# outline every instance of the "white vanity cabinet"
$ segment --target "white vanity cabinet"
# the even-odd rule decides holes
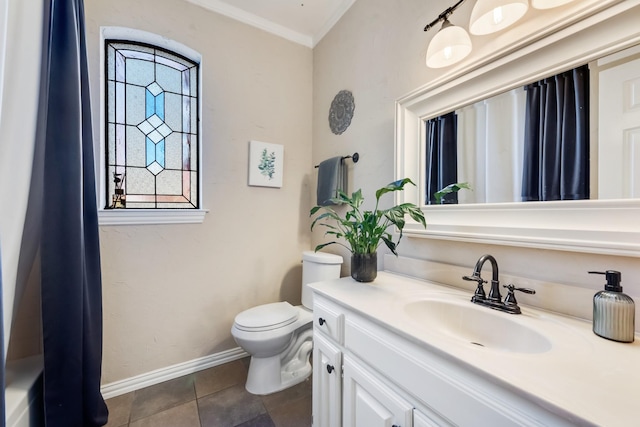
[[[354,355],[348,353],[344,347],[345,315],[346,309],[328,300],[316,295],[314,299],[314,339],[313,362],[313,427],[432,427],[446,424],[442,422],[437,422],[415,409],[413,405],[372,369]]]
[[[341,349],[328,340],[320,333],[315,332],[314,337],[313,360],[313,396],[312,401],[313,409],[313,427],[332,427],[341,425],[342,409],[342,353]]]
[[[350,355],[345,355],[344,362],[343,427],[356,427],[360,426],[377,427],[386,427],[390,426],[401,427],[412,427],[413,406],[399,395],[392,389],[379,380],[370,370],[358,362]]]
[[[480,374],[472,367],[462,364],[438,350],[388,327],[372,314],[360,312],[316,292],[314,296],[313,407],[313,427],[393,427],[476,426],[480,425],[503,426],[563,426],[576,425],[570,414],[557,414],[543,408],[532,399],[513,393],[508,387]]]
[[[313,427],[336,427],[342,424],[342,348],[344,332],[344,315],[341,309],[336,305],[318,298],[314,303],[313,390],[312,404],[313,420]]]

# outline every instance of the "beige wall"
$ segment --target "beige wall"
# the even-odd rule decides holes
[[[332,30],[314,49],[313,88],[313,159],[315,163],[329,156],[356,151],[360,152],[361,160],[351,168],[351,190],[362,188],[366,201],[373,201],[376,189],[394,180],[394,101],[440,75],[442,71],[427,68],[424,62],[428,40],[433,36],[422,32],[422,27],[452,3],[448,0],[427,1],[421,0],[390,1],[386,0],[358,0]],[[400,255],[472,267],[482,254],[491,253],[498,259],[500,272],[600,290],[604,281],[602,276],[590,276],[588,270],[616,269],[622,271],[624,291],[640,298],[640,260],[632,258],[463,243],[404,237],[399,249]],[[332,99],[338,91],[344,89],[352,91],[356,105],[352,125],[340,136],[332,134],[326,119]],[[454,24],[465,25],[474,2],[465,3],[451,19]],[[314,245],[325,241],[320,233],[313,232],[312,241]],[[539,298],[555,298],[552,294]],[[340,251],[333,245],[330,250]]]
[[[87,37],[96,141],[99,136],[99,49],[99,26],[123,26],[155,33],[172,39],[199,51],[203,57],[202,151],[203,155],[203,207],[210,210],[202,225],[102,226],[100,230],[103,277],[104,333],[103,383],[108,383],[237,347],[230,334],[233,317],[242,310],[258,304],[283,300],[300,304],[301,252],[310,248],[308,208],[310,203],[311,143],[312,53],[310,49],[229,19],[181,0],[89,0],[85,2]],[[279,189],[247,186],[248,143],[251,139],[285,145],[284,186]]]

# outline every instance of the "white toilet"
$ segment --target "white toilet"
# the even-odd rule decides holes
[[[312,290],[308,287],[309,283],[340,278],[340,266],[343,261],[342,256],[320,252],[307,251],[303,253],[302,306],[293,306],[287,302],[280,302],[261,305],[241,312],[235,318],[231,333],[238,345],[251,355],[250,365],[246,385],[247,392],[261,395],[273,393],[292,386],[306,379],[312,372],[309,356],[312,350]]]

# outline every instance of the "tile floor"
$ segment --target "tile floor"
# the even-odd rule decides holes
[[[248,358],[222,365],[106,400],[110,413],[108,427],[311,427],[311,401],[312,390],[310,378],[298,385],[277,393],[265,396],[258,396],[248,393],[244,387],[248,366]]]

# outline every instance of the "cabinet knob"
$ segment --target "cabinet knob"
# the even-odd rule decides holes
[[[320,317],[318,320],[320,326],[322,326],[326,323],[325,319],[324,319]]]
[[[327,364],[326,368],[328,373],[330,374],[335,370],[334,366]]]

